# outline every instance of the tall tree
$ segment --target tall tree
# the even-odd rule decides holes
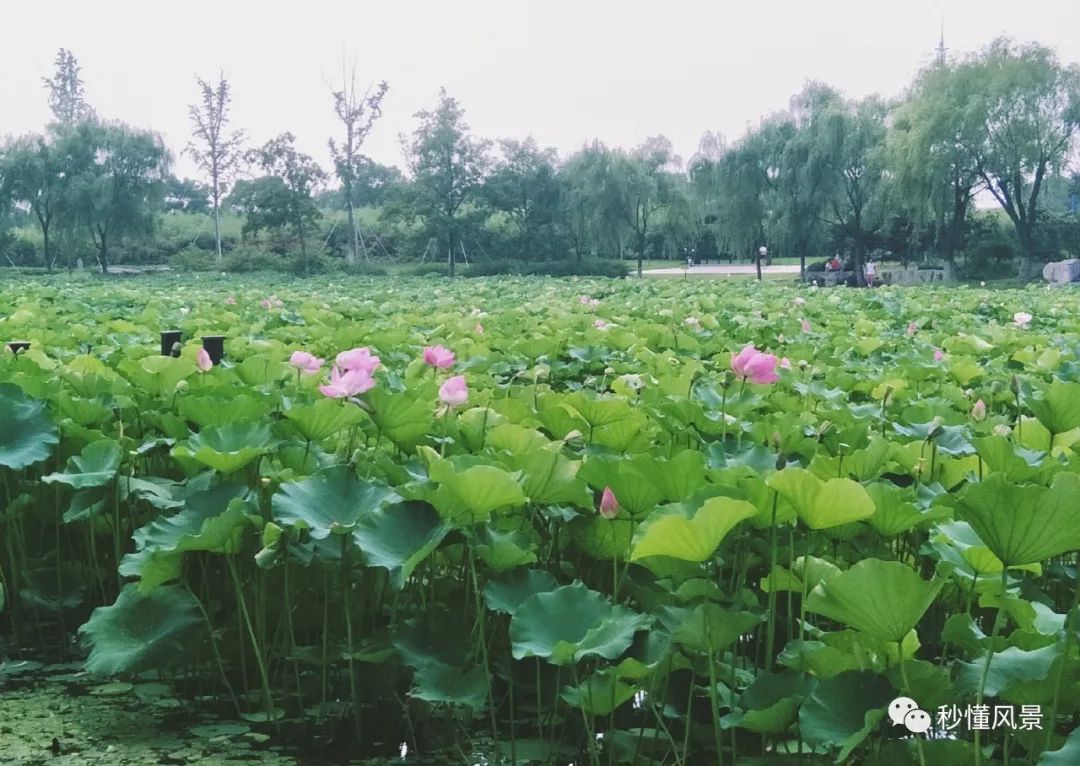
[[[69,138],[71,167],[73,171],[67,204],[78,222],[90,236],[102,274],[108,272],[110,248],[120,236],[152,230],[154,215],[160,208],[170,157],[160,137],[151,132],[134,129],[122,124],[85,121],[77,126]]]
[[[962,247],[969,214],[976,193],[982,183],[975,157],[964,147],[978,141],[977,135],[972,135],[973,124],[963,118],[964,100],[961,81],[945,61],[940,61],[919,74],[908,97],[895,112],[892,129],[888,135],[889,164],[895,176],[901,202],[907,209],[916,228],[932,233],[935,250],[942,261],[946,280],[951,281],[955,278],[955,255]]]
[[[1015,227],[1020,246],[1019,278],[1030,279],[1036,272],[1037,231],[1039,198],[1047,174],[1060,171],[1067,160],[1080,124],[1080,66],[1062,66],[1052,50],[1037,44],[1019,45],[1002,37],[957,67],[958,87],[963,97],[961,143],[973,162],[983,184],[1009,217]]]
[[[413,178],[414,204],[446,249],[450,277],[455,273],[456,249],[460,244],[459,219],[464,203],[475,195],[483,180],[489,165],[488,153],[490,141],[476,139],[470,134],[463,110],[455,99],[441,89],[438,106],[432,111],[424,110],[415,115],[420,121],[410,140],[402,139]]]
[[[869,97],[860,101],[850,103],[844,113],[839,128],[842,139],[835,167],[836,187],[828,208],[827,218],[834,228],[835,232],[851,245],[854,256],[854,267],[857,284],[864,285],[863,265],[867,254],[887,221],[893,186],[886,162],[886,121],[889,106],[877,97]]]
[[[220,215],[220,204],[243,156],[242,147],[244,133],[240,130],[229,130],[231,99],[231,88],[223,73],[219,73],[217,85],[196,77],[201,97],[199,103],[190,105],[188,109],[194,139],[187,145],[186,152],[193,158],[209,180],[209,189],[214,222],[215,243],[218,261],[222,258]]]
[[[335,113],[345,129],[344,141],[340,145],[331,138],[328,143],[336,174],[343,187],[350,237],[350,248],[346,257],[350,264],[356,263],[360,249],[360,235],[355,219],[356,189],[366,158],[361,153],[362,144],[372,129],[374,122],[382,115],[382,103],[389,85],[384,81],[368,89],[363,95],[358,94],[355,67],[347,79],[343,73],[342,87],[332,93]]]
[[[776,193],[777,203],[776,239],[790,247],[797,253],[800,263],[800,275],[805,277],[806,259],[812,243],[820,228],[826,205],[834,188],[835,176],[833,172],[841,145],[843,101],[837,92],[821,83],[811,82],[792,99],[789,112],[780,119],[767,142],[771,143],[770,185]]]
[[[62,128],[50,131],[49,135],[27,135],[13,141],[0,152],[0,170],[8,198],[26,207],[34,218],[41,232],[43,257],[47,270],[51,273],[56,260],[52,238],[56,217],[63,204],[63,196],[72,178],[71,169],[66,161],[66,141],[62,136],[70,131]]]
[[[259,195],[256,206],[265,214],[270,213],[270,217],[290,226],[298,237],[301,250],[302,270],[305,275],[310,274],[310,263],[306,240],[306,234],[320,216],[312,195],[326,179],[326,174],[312,157],[297,150],[295,146],[295,137],[292,133],[286,132],[272,139],[259,148],[248,152],[248,160],[260,166],[271,180],[257,179]]]
[[[484,183],[484,194],[492,207],[506,214],[516,228],[515,247],[526,258],[540,258],[559,257],[565,254],[563,233],[559,225],[561,189],[556,173],[557,154],[554,148],[540,149],[533,138],[529,138],[525,141],[505,140],[499,142],[502,156]]]
[[[55,72],[52,78],[43,78],[44,85],[49,91],[49,105],[57,123],[69,126],[92,117],[93,112],[86,102],[84,95],[84,84],[81,78],[81,68],[73,53],[61,47],[55,59]]]

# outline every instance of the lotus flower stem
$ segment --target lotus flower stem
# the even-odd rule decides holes
[[[468,563],[470,571],[477,623],[479,628],[479,643],[486,681],[490,722],[493,742],[493,749],[497,754],[499,747],[499,743],[495,703],[491,681],[491,669],[489,661],[486,634],[484,627],[484,611],[475,563],[475,558],[472,546],[469,547]]]
[[[357,691],[353,655],[354,651],[352,617],[351,600],[351,584],[349,560],[350,542],[350,534],[341,534],[341,586],[343,594],[343,600],[348,658],[347,664],[349,676],[349,683],[353,706],[355,731],[358,740],[362,741],[361,713]]]
[[[724,764],[722,737],[720,726],[719,706],[716,689],[717,684],[715,652],[713,645],[709,620],[706,613],[704,623],[708,648],[707,657],[710,684],[709,693],[713,731],[717,752],[716,761],[719,766]]]
[[[1061,662],[1055,679],[1051,705],[1046,727],[1044,750],[1050,750],[1056,720],[1056,716],[1066,667],[1071,653],[1073,638],[1076,628],[1070,626],[1070,618],[1080,605],[1080,584],[1074,583],[1074,599],[1071,607],[1066,613],[1064,624],[1065,632],[1065,639]],[[1077,562],[1076,572],[1080,575],[1080,558]]]
[[[996,640],[1001,629],[1005,610],[1004,603],[1007,593],[1008,566],[1003,563],[1001,578],[1001,593],[1002,603],[997,610],[988,644],[987,655],[982,672],[975,705],[982,705],[985,689],[993,656]],[[974,736],[975,766],[979,766],[982,762],[981,737],[981,730],[975,728]]]
[[[268,717],[273,707],[269,679],[265,663],[242,590],[235,561],[233,556],[227,555],[226,560],[235,588],[237,601],[240,608],[244,623],[253,646],[253,650],[260,675],[264,710]]]
[[[765,673],[771,673],[773,668],[776,610],[776,583],[771,581],[768,598],[768,616],[766,644]],[[769,574],[770,579],[775,570],[777,558],[778,539],[777,519],[778,493],[774,488],[771,515],[770,554]]]
[[[186,583],[186,588],[197,606],[204,620],[208,633],[213,654],[223,682],[233,704],[238,716],[243,714],[236,694],[228,678],[219,649],[213,626],[202,602]]]

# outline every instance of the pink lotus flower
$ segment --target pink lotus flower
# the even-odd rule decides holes
[[[731,363],[731,368],[740,379],[758,384],[770,384],[776,382],[779,378],[775,371],[777,364],[777,356],[760,352],[752,345],[747,345],[736,355],[732,354]]]
[[[697,317],[693,316],[689,316],[684,319],[684,323],[689,326],[695,329],[700,329],[700,321]]]
[[[474,332],[478,334],[483,334],[484,332],[484,328],[482,324],[481,323],[477,323],[474,328]]]
[[[974,403],[970,414],[973,421],[980,422],[986,419],[987,413],[987,409],[985,403],[981,398]]]
[[[1014,322],[1020,329],[1027,329],[1033,318],[1031,314],[1026,312],[1016,312],[1013,317]]]
[[[613,519],[618,515],[619,507],[618,501],[610,486],[605,486],[601,496],[598,510],[601,516],[609,520]]]
[[[318,373],[322,368],[323,360],[305,351],[295,351],[291,356],[289,362],[290,365],[300,371],[309,374]]]
[[[261,307],[268,310],[272,308],[272,303],[268,299],[264,299],[259,302]]]
[[[236,305],[237,301],[234,295],[229,295],[225,300],[225,305]]]
[[[594,322],[594,327],[598,329],[603,330],[607,328],[607,322],[601,318],[597,318]]]
[[[360,347],[339,353],[335,359],[336,365],[346,371],[362,371],[370,377],[380,365],[380,357],[372,355],[367,347]]]
[[[468,399],[468,390],[465,377],[461,375],[450,377],[439,389],[439,396],[441,401],[449,407],[458,407],[464,405]]]
[[[935,349],[933,355],[933,359],[936,361],[941,361],[944,357],[944,352],[940,349]]]
[[[321,393],[330,398],[345,398],[359,395],[372,388],[376,383],[369,373],[362,370],[342,371],[336,364],[332,369],[329,383],[319,386]]]
[[[918,330],[918,325],[913,321],[908,324],[906,329],[906,333],[909,337],[915,335]]]
[[[212,369],[214,365],[212,360],[205,348],[200,348],[196,356],[196,364],[197,370],[201,373],[205,373]]]
[[[779,362],[779,366],[781,369],[790,370],[792,367],[792,362],[786,357],[782,357]]]
[[[800,296],[797,296],[793,301],[795,305],[800,306],[805,304],[805,299]]]
[[[804,333],[810,333],[812,328],[810,322],[805,319],[801,319],[801,331]]]
[[[455,356],[453,352],[441,345],[425,347],[423,351],[423,358],[426,363],[431,366],[444,369],[454,366],[455,361]]]

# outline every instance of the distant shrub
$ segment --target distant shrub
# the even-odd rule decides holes
[[[616,278],[625,278],[629,270],[625,262],[609,260],[587,260],[577,261],[573,260],[528,262],[509,260],[499,260],[474,263],[469,266],[465,272],[465,276],[474,277],[505,275],[523,275],[560,277],[579,276],[596,276]]]
[[[212,271],[222,267],[217,261],[216,254],[199,248],[195,246],[189,246],[171,257],[168,262],[172,268],[183,271]]]
[[[291,271],[293,265],[288,258],[249,246],[239,246],[223,258],[222,270],[234,273],[248,273],[262,271],[275,271],[282,272]]]
[[[358,276],[385,276],[389,273],[383,266],[370,262],[361,262],[354,264],[349,264],[343,260],[335,259],[332,263],[332,272]]]
[[[403,269],[403,273],[415,276],[445,276],[447,273],[447,264],[433,261],[411,265]]]

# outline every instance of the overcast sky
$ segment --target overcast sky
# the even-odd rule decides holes
[[[782,108],[807,79],[822,79],[852,96],[898,93],[933,55],[943,17],[947,45],[954,54],[974,50],[1001,34],[1051,44],[1065,61],[1080,61],[1080,3],[1075,0],[876,0],[785,0],[724,2],[720,0],[462,0],[447,2],[336,0],[186,0],[180,4],[138,0],[54,0],[44,5],[26,1],[3,3],[4,40],[0,47],[0,135],[40,130],[50,116],[41,77],[50,73],[57,48],[71,48],[82,65],[88,101],[100,115],[160,131],[176,155],[189,138],[187,105],[197,98],[194,76],[214,77],[221,68],[234,86],[234,122],[258,144],[287,129],[297,134],[299,145],[328,167],[326,141],[336,130],[329,89],[341,76],[342,58],[355,59],[361,81],[385,79],[390,85],[382,117],[364,150],[381,163],[403,164],[398,135],[415,128],[414,113],[435,104],[440,85],[461,101],[474,133],[490,138],[531,136],[566,155],[594,137],[610,145],[629,147],[656,133],[668,136],[681,156],[688,157],[707,128],[735,138],[763,115]],[[191,162],[178,157],[178,173],[191,174]]]

